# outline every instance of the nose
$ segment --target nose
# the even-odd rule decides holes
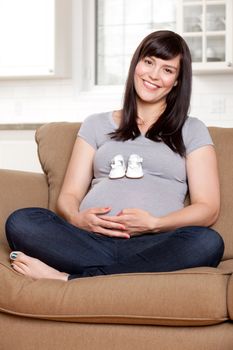
[[[159,80],[160,78],[160,72],[159,67],[153,66],[149,72],[149,77],[153,80]]]

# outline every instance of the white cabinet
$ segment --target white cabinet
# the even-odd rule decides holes
[[[178,1],[177,22],[177,28],[188,44],[191,51],[193,63],[193,73],[233,72],[233,0],[182,0]]]
[[[70,77],[71,63],[71,0],[0,0],[0,79],[6,78],[29,77]]]

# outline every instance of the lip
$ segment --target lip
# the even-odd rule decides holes
[[[151,82],[144,79],[142,79],[143,83],[143,84],[147,89],[155,91],[153,90],[156,90],[162,86],[156,85],[158,84],[151,83]]]

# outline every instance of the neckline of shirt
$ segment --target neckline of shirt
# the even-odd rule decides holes
[[[114,128],[115,130],[118,129],[119,126],[118,126],[113,117],[113,111],[109,111],[108,113],[108,117],[110,118],[108,118],[111,124]],[[145,134],[141,132],[139,137],[141,137],[145,138]]]

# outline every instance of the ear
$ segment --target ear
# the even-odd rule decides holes
[[[177,80],[176,80],[173,86],[177,86],[178,82]]]

